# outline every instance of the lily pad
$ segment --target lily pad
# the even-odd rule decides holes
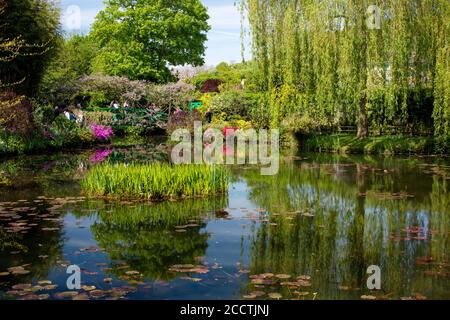
[[[278,300],[282,298],[282,295],[279,293],[270,293],[268,294],[269,298],[273,299],[277,299]]]

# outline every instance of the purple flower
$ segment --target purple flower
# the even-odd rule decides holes
[[[95,124],[93,124],[92,126],[91,124],[91,129],[94,135],[97,140],[108,140],[114,135],[112,127],[103,126]]]

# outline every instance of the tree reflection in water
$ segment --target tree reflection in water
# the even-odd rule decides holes
[[[108,203],[101,209],[97,211],[98,219],[90,228],[99,246],[103,248],[113,262],[111,272],[119,277],[124,277],[124,265],[128,266],[127,270],[138,270],[146,279],[170,281],[176,278],[177,274],[168,270],[174,265],[184,265],[188,264],[197,265],[201,263],[200,259],[205,255],[208,244],[209,235],[204,229],[207,223],[207,219],[216,211],[227,207],[227,199],[223,196],[204,199],[192,199],[179,202],[166,202],[153,204],[139,203],[123,205],[116,203]],[[98,203],[94,203],[93,208],[98,207]]]
[[[262,224],[253,234],[251,249],[250,273],[256,275],[267,273],[312,276],[312,287],[302,289],[318,293],[319,298],[331,299],[342,298],[358,298],[363,294],[370,294],[366,286],[367,277],[366,270],[371,265],[379,265],[382,271],[382,291],[377,294],[395,298],[417,294],[444,298],[448,297],[449,283],[449,217],[448,212],[450,197],[446,177],[419,171],[408,161],[392,162],[388,159],[378,161],[368,158],[353,162],[351,158],[329,157],[326,163],[323,159],[301,162],[291,162],[282,166],[278,175],[270,178],[259,176],[256,170],[243,170],[236,173],[243,176],[251,189],[250,198],[268,211],[267,217],[262,217]],[[292,296],[292,289],[279,287],[285,296]],[[246,291],[256,290],[250,284]],[[411,181],[413,175],[417,183]]]

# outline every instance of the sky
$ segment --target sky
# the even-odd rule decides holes
[[[240,15],[238,9],[234,4],[234,0],[202,0],[202,2],[208,9],[210,17],[209,24],[211,25],[211,29],[208,34],[207,49],[205,53],[205,65],[212,66],[224,61],[229,63],[241,61]],[[60,0],[62,12],[61,20],[64,31],[69,32],[75,32],[88,33],[90,26],[93,22],[98,12],[104,7],[103,0]],[[77,15],[79,11],[81,20],[74,19]],[[246,55],[247,60],[250,55],[248,51]],[[249,42],[247,38],[246,42]],[[249,47],[247,43],[246,47]]]

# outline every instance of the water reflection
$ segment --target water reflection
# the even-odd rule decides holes
[[[404,296],[432,296],[436,298],[449,298],[449,213],[448,176],[444,166],[439,176],[419,171],[408,162],[380,161],[353,162],[349,159],[334,157],[325,162],[318,161],[298,162],[283,166],[278,176],[267,179],[259,177],[257,172],[245,171],[241,173],[252,190],[251,197],[258,205],[268,209],[268,216],[261,218],[263,222],[252,238],[251,274],[271,273],[297,276],[306,274],[312,276],[312,287],[307,291],[318,293],[318,297],[327,299],[346,298],[358,298],[363,294],[369,294],[366,285],[368,265],[379,265],[382,270],[382,291],[375,294],[380,298],[399,298]],[[284,297],[297,297],[293,290],[305,289],[300,286],[282,287],[277,283],[274,289],[282,291]],[[250,285],[248,291],[256,290],[255,286]]]
[[[226,197],[220,197],[199,200],[188,200],[181,202],[166,202],[153,204],[139,203],[104,203],[101,209],[95,211],[98,219],[91,226],[91,231],[98,244],[114,263],[110,271],[120,278],[127,280],[126,271],[136,270],[148,280],[172,280],[176,278],[177,274],[168,270],[174,265],[199,264],[205,255],[208,244],[209,235],[204,229],[209,218],[218,210],[226,207]],[[98,208],[100,203],[95,203],[93,208]],[[84,215],[73,212],[79,217]]]
[[[89,167],[100,161],[130,162],[148,159],[164,162],[164,154],[155,144],[150,146],[121,147],[47,156],[36,156],[25,159],[12,158],[0,163],[0,298],[78,298],[101,299],[106,298],[149,299],[281,299],[359,299],[363,296],[381,299],[422,298],[450,299],[450,253],[449,189],[450,167],[444,158],[384,158],[319,155],[306,155],[282,162],[279,174],[273,177],[261,176],[257,167],[233,167],[233,180],[228,197],[222,197],[158,203],[95,201],[82,198],[78,181]],[[78,264],[82,267],[84,288],[78,293],[65,293],[66,267],[70,264]],[[374,292],[366,289],[367,269],[371,265],[379,265],[382,271],[382,290]],[[58,286],[44,289],[37,285],[43,279]]]

